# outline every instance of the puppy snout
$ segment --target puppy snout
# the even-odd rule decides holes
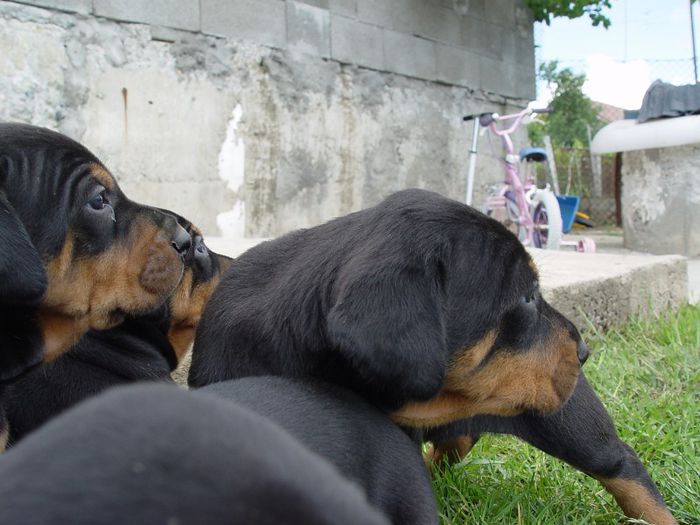
[[[189,233],[181,226],[177,225],[171,241],[171,245],[180,256],[184,258],[190,250],[192,243],[191,237]]]
[[[579,361],[582,366],[589,357],[590,351],[586,344],[582,341],[579,341],[577,348],[577,356]]]

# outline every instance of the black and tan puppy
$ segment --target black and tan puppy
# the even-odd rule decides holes
[[[419,448],[404,432],[375,407],[347,389],[321,381],[297,380],[281,377],[263,376],[245,378],[208,385],[198,391],[220,396],[247,408],[271,420],[312,450],[335,465],[341,473],[364,488],[369,502],[384,513],[396,525],[426,525],[438,523],[438,513],[430,479],[424,465]]]
[[[231,259],[208,250],[198,229],[183,217],[177,217],[178,222],[190,233],[192,244],[185,258],[185,270],[181,282],[166,303],[154,312],[140,316],[128,317],[121,325],[104,331],[92,330],[85,334],[77,344],[53,361],[34,369],[7,387],[4,402],[10,433],[10,443],[14,444],[28,433],[75,404],[112,386],[140,381],[170,381],[170,375],[188,349],[193,339],[195,329],[207,300],[220,280],[222,272],[231,265]]]
[[[368,502],[358,487],[340,475],[333,467],[274,424],[244,408],[213,396],[183,390],[174,385],[134,385],[115,389],[79,405],[53,420],[0,457],[0,525],[34,524],[111,525],[117,523],[136,525],[170,524],[349,525],[386,525],[387,521]]]
[[[190,248],[190,236],[170,214],[129,201],[105,166],[86,148],[58,133],[28,125],[0,123],[0,318],[0,381],[10,380],[40,362],[52,359],[71,346],[90,328],[107,329],[121,322],[128,313],[138,315],[157,308],[170,296],[182,277],[185,255]]]
[[[391,414],[393,419],[406,427],[433,428],[476,415],[516,416],[535,413],[541,418],[558,412],[573,392],[588,352],[575,327],[541,297],[534,263],[515,236],[499,223],[460,203],[427,191],[407,190],[392,195],[377,206],[310,229],[295,232],[253,248],[237,259],[208,304],[195,340],[189,383],[194,386],[244,376],[269,374],[293,377],[317,377],[348,387]],[[633,517],[652,515],[648,504],[651,500],[658,523],[672,523],[672,518],[641,465],[645,477],[636,478],[643,490],[631,498],[624,510]],[[599,410],[587,410],[584,403],[575,416],[594,426],[601,424]],[[617,448],[600,457],[612,464],[597,466],[614,474]],[[544,429],[552,443],[560,438],[552,426]],[[607,482],[606,487],[620,499],[619,485]],[[604,448],[611,443],[600,440],[597,444]]]

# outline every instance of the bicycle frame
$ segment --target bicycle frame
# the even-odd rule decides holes
[[[513,142],[510,136],[519,126],[524,118],[532,114],[533,110],[527,108],[519,112],[501,116],[497,114],[483,114],[479,116],[479,122],[481,126],[488,127],[489,131],[500,138],[504,150],[506,154],[504,159],[506,176],[502,186],[497,195],[492,196],[487,199],[487,207],[491,209],[505,209],[508,213],[506,193],[510,190],[515,200],[518,210],[517,224],[524,230],[525,238],[520,240],[526,245],[534,245],[533,234],[535,226],[530,210],[531,206],[530,193],[537,189],[533,178],[529,176],[522,180],[518,171],[519,157],[515,152]],[[496,126],[498,122],[512,121],[509,127],[500,129]],[[519,238],[521,233],[519,228]]]
[[[466,190],[467,204],[471,205],[471,201],[477,152],[476,149],[479,127],[484,127],[500,138],[505,155],[503,159],[505,171],[505,179],[496,193],[491,193],[486,200],[486,213],[496,215],[498,210],[505,210],[507,221],[517,227],[516,235],[523,244],[540,248],[557,249],[562,245],[574,245],[577,251],[595,252],[595,244],[590,238],[577,241],[562,241],[562,219],[558,199],[547,184],[544,189],[538,188],[534,178],[529,171],[523,180],[518,169],[521,161],[520,156],[516,154],[511,136],[520,125],[524,118],[534,113],[549,113],[551,109],[533,109],[527,108],[519,112],[501,116],[496,113],[484,113],[462,117],[466,121],[474,119],[474,131],[469,158],[469,167]],[[502,123],[508,123],[507,127]]]

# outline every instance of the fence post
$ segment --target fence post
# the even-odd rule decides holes
[[[592,194],[593,197],[602,197],[602,169],[600,156],[593,154],[590,148],[591,140],[591,129],[589,124],[585,123],[587,132],[588,144],[588,149],[590,157],[590,163],[593,183]]]
[[[552,179],[553,189],[555,194],[558,195],[560,194],[559,183],[554,156],[554,152],[552,146],[551,139],[549,135],[544,135],[544,142],[547,154],[549,171]]]

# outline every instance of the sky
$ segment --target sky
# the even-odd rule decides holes
[[[538,61],[559,60],[561,64],[587,75],[584,91],[591,99],[627,109],[638,109],[648,86],[657,78],[676,84],[686,84],[694,81],[689,0],[612,0],[612,8],[606,12],[612,23],[607,30],[601,26],[593,27],[588,16],[573,20],[561,18],[553,19],[550,26],[539,23],[535,25],[535,39]],[[700,1],[693,8],[696,31],[696,48],[700,55]],[[549,96],[545,87],[541,84],[538,88],[538,99],[544,101]]]

